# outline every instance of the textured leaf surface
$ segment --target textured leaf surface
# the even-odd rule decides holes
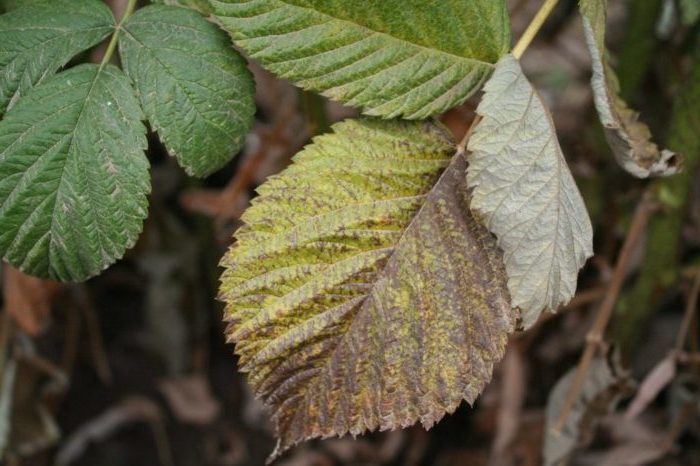
[[[619,96],[619,83],[614,71],[605,57],[606,49],[604,44],[606,20],[606,0],[581,0],[581,7],[587,44],[592,58],[593,75],[591,80],[595,104],[609,144],[619,165],[629,173],[640,178],[646,178],[652,176],[667,176],[677,173],[680,167],[680,156],[668,150],[660,150],[651,140],[652,135],[648,127],[638,120],[639,115],[627,106],[626,102]]]
[[[120,50],[125,72],[135,83],[145,113],[167,148],[190,175],[205,176],[220,168],[234,156],[244,144],[246,134],[252,125],[254,110],[254,82],[244,60],[232,47],[226,34],[194,11],[170,6],[154,5],[138,10],[127,22],[120,37]]]
[[[469,187],[474,189],[471,208],[483,216],[484,223],[498,238],[498,243],[504,252],[504,259],[513,306],[521,307],[524,328],[535,322],[543,309],[555,310],[575,294],[578,271],[592,254],[592,229],[588,213],[561,151],[552,120],[541,99],[523,73],[518,62],[511,54],[499,61],[494,74],[484,88],[485,95],[477,110],[483,118],[476,128],[468,147],[471,152],[467,178]]]
[[[213,0],[212,4],[219,21],[229,30],[239,46],[269,69],[306,89],[321,92],[330,98],[363,108],[366,114],[387,117],[423,118],[446,110],[462,102],[478,89],[491,73],[493,65],[510,47],[510,28],[504,0],[446,0],[427,2],[422,0],[244,0]]]
[[[434,124],[360,119],[335,125],[335,134],[321,137],[295,157],[295,163],[280,175],[269,179],[244,217],[246,224],[236,235],[238,240],[221,263],[227,268],[222,278],[221,296],[227,303],[226,317],[230,320],[229,337],[236,342],[243,370],[249,372],[249,380],[272,413],[278,436],[277,454],[304,439],[410,426],[419,420],[429,427],[465,400],[472,402],[491,375],[493,363],[502,357],[508,332],[512,331],[517,317],[509,304],[501,255],[491,234],[470,215],[464,176],[465,160]]]
[[[74,55],[98,43],[109,35],[114,27],[114,19],[108,7],[100,0],[55,0],[51,2],[34,2],[0,16],[0,115],[30,88],[53,74],[70,60]]]
[[[146,194],[150,191],[148,162],[143,152],[147,145],[142,113],[126,76],[114,66],[81,65],[58,74],[33,89],[10,110],[0,124],[0,251],[4,259],[16,267],[33,275],[68,280],[82,280],[96,274],[122,255],[135,241],[147,212]]]
[[[151,0],[152,3],[184,7],[194,9],[202,13],[207,15],[213,12],[210,5],[209,0]]]

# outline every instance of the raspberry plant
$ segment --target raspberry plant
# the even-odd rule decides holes
[[[593,253],[591,224],[583,201],[566,163],[547,107],[520,67],[519,59],[557,1],[548,0],[513,48],[505,0],[201,0],[137,7],[133,0],[118,23],[100,0],[43,0],[25,4],[0,17],[0,251],[5,260],[29,274],[69,281],[84,281],[119,259],[137,238],[146,215],[150,185],[145,122],[189,175],[205,177],[223,166],[239,151],[252,124],[254,83],[245,62],[224,31],[249,58],[303,88],[361,109],[365,116],[337,124],[296,156],[292,165],[263,184],[224,260],[220,295],[241,367],[273,416],[278,442],[273,457],[305,439],[409,426],[419,421],[428,428],[465,400],[473,402],[491,376],[493,365],[502,357],[509,333],[532,326],[544,310],[554,311],[575,295],[578,271]],[[637,178],[677,173],[679,156],[654,145],[649,131],[619,96],[617,79],[604,50],[606,0],[581,0],[580,5],[593,65],[592,89],[606,136],[620,165]],[[482,89],[483,94],[472,129],[459,144],[433,117],[462,103]],[[75,64],[75,56],[105,40],[109,42],[101,63]],[[121,67],[110,64],[118,56]]]

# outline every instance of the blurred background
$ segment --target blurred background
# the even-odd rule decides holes
[[[418,427],[351,438],[306,442],[276,462],[278,466],[385,465],[540,465],[546,449],[562,449],[572,465],[700,465],[700,400],[697,303],[700,271],[700,183],[696,174],[700,148],[699,58],[700,54],[700,0],[610,0],[608,43],[624,95],[661,142],[685,155],[685,173],[672,178],[650,181],[633,179],[616,166],[597,119],[589,86],[590,65],[576,0],[563,0],[523,59],[523,67],[552,110],[561,143],[583,195],[595,226],[595,254],[582,273],[576,298],[556,315],[547,315],[530,331],[513,336],[505,357],[474,408],[465,404],[429,431]],[[257,82],[257,117],[244,150],[226,168],[204,180],[189,179],[151,133],[152,187],[149,216],[138,244],[121,261],[85,284],[59,284],[29,277],[3,264],[0,327],[0,439],[7,465],[192,466],[261,466],[274,446],[269,418],[238,372],[232,346],[223,342],[222,305],[217,301],[218,263],[258,185],[290,163],[290,158],[316,134],[327,132],[332,123],[356,115],[356,111],[299,90],[250,63]],[[573,423],[556,439],[547,439],[548,400],[559,380],[577,365],[587,335],[611,281],[622,273],[623,284],[606,337],[612,355],[619,356],[625,371],[613,360],[594,361],[590,373],[604,381],[583,383],[583,398],[572,409]],[[615,264],[641,201],[652,198],[655,202],[623,267],[616,271]],[[540,6],[541,0],[509,0],[514,38],[518,37]],[[440,117],[459,139],[472,122],[478,97]],[[127,1],[108,0],[118,18]],[[95,60],[101,52],[99,48],[78,60]],[[9,9],[22,0],[0,0],[0,5]],[[201,9],[203,0],[184,1]],[[634,415],[624,415],[637,402]]]

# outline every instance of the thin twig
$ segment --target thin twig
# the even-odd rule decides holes
[[[103,384],[107,385],[111,385],[113,379],[112,374],[104,347],[96,311],[95,310],[88,292],[84,285],[77,285],[74,289],[76,297],[86,325],[86,329],[91,348],[92,359],[98,376]]]
[[[678,354],[682,350],[685,343],[693,316],[697,308],[698,296],[700,293],[700,270],[698,270],[695,276],[692,287],[689,293],[684,315],[676,339],[675,350]]]
[[[673,446],[675,441],[686,426],[688,422],[694,415],[696,411],[696,406],[694,401],[688,401],[674,419],[670,429],[662,443],[662,451],[669,452]]]
[[[136,6],[136,0],[128,0],[126,8],[122,17],[119,22],[115,28],[104,55],[100,63],[100,70],[108,63],[111,58],[113,53],[116,48],[118,42],[118,38],[123,25],[126,20],[130,17]]]
[[[521,57],[539,31],[542,26],[558,2],[558,0],[545,0],[545,1],[515,46],[512,51],[513,56],[518,59]]]
[[[460,142],[457,147],[459,154],[465,154],[467,144],[469,140],[472,135],[474,130],[481,120],[482,119],[481,115],[476,115],[468,129],[466,133]]]
[[[560,433],[565,424],[584,381],[590,364],[594,356],[596,349],[600,347],[603,335],[611,316],[625,277],[628,265],[633,255],[633,251],[646,227],[649,219],[656,207],[649,196],[645,195],[636,210],[630,228],[619,255],[605,296],[598,311],[593,325],[587,336],[587,341],[573,380],[553,429],[555,433]]]

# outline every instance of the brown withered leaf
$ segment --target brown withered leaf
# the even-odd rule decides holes
[[[38,335],[44,327],[50,312],[52,298],[60,285],[54,281],[37,278],[26,274],[8,264],[4,264],[2,277],[3,283],[3,295],[5,302],[5,307],[17,325],[28,334],[34,336]]]
[[[581,0],[580,5],[583,16],[584,30],[592,61],[593,75],[591,81],[595,104],[609,144],[618,163],[624,170],[638,178],[673,175],[681,169],[681,157],[670,150],[659,150],[658,146],[651,140],[652,135],[648,126],[638,120],[639,116],[637,112],[628,107],[627,103],[620,97],[620,86],[616,75],[606,56],[605,39],[606,15],[606,0]]]
[[[621,367],[619,360],[619,353],[614,352],[608,357],[598,357],[591,363],[581,388],[565,424],[560,432],[554,431],[553,427],[557,422],[561,408],[568,393],[577,368],[573,369],[560,379],[550,394],[547,405],[546,416],[546,433],[543,451],[545,465],[555,465],[559,466],[568,464],[571,455],[576,449],[587,445],[591,442],[597,425],[602,418],[613,410],[622,397],[632,393],[635,385],[628,372]]]
[[[406,427],[420,421],[428,428],[465,400],[472,403],[491,375],[494,362],[502,358],[508,333],[512,331],[518,314],[510,306],[501,254],[492,235],[469,214],[470,197],[464,175],[466,163],[442,128],[433,123],[363,119],[347,121],[334,126],[335,134],[322,136],[296,156],[294,164],[259,188],[260,195],[242,218],[247,224],[236,233],[237,241],[223,260],[221,296],[227,303],[226,317],[230,322],[228,337],[235,342],[243,371],[272,414],[278,439],[273,458],[303,439]]]

